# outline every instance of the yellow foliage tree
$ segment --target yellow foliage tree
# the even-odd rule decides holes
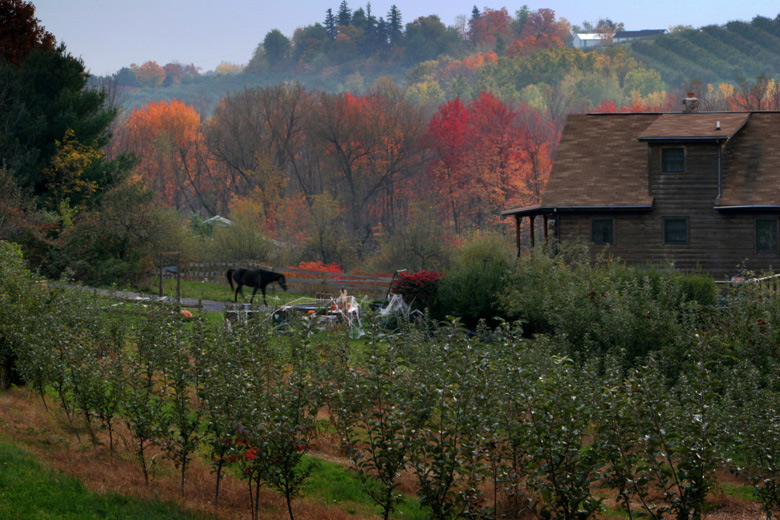
[[[80,143],[76,138],[73,130],[68,128],[62,141],[55,141],[57,151],[48,167],[42,171],[54,206],[61,209],[65,205],[77,203],[94,194],[98,188],[98,183],[85,177],[85,172],[98,161],[102,159],[103,154],[94,148]]]

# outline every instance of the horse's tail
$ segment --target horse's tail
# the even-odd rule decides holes
[[[234,291],[233,279],[232,274],[233,276],[234,269],[228,269],[226,275],[227,273],[227,278],[229,282],[231,289],[231,291]]]

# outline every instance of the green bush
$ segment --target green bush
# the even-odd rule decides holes
[[[654,267],[629,267],[615,259],[604,258],[594,261],[578,247],[566,248],[554,255],[547,252],[537,252],[521,260],[501,297],[502,307],[510,318],[525,320],[531,333],[547,333],[559,338],[573,358],[583,360],[596,355],[620,355],[630,365],[654,351],[663,350],[669,355],[664,358],[672,367],[686,350],[699,323],[700,304],[696,299],[713,301],[704,288],[713,283],[702,275],[688,277],[674,270]]]
[[[503,236],[492,234],[478,234],[463,245],[457,253],[457,259],[452,269],[446,272],[439,286],[438,299],[433,309],[434,315],[441,319],[449,315],[461,318],[468,327],[474,327],[481,319],[495,325],[495,319],[505,315],[498,304],[498,296],[504,289],[506,281],[512,270],[512,255],[510,243]]]
[[[17,366],[18,350],[29,342],[29,335],[37,316],[41,311],[45,296],[45,285],[36,282],[31,272],[27,269],[19,246],[0,240],[0,389],[4,389],[13,384],[22,384],[22,376]]]

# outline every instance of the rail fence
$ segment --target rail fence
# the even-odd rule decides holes
[[[321,293],[334,293],[343,288],[350,293],[360,293],[384,296],[387,292],[392,281],[392,277],[377,276],[304,270],[293,268],[276,268],[253,262],[245,262],[240,264],[224,263],[191,263],[182,265],[180,275],[183,280],[215,282],[228,285],[226,274],[227,270],[242,268],[271,270],[285,275],[288,286],[291,291],[314,295]]]

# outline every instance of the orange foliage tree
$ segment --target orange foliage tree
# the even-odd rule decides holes
[[[207,151],[201,131],[200,117],[194,109],[177,100],[148,103],[143,109],[134,109],[121,130],[119,138],[123,150],[133,152],[142,159],[136,168],[138,175],[168,203],[179,210],[199,211],[204,210],[211,215],[218,211],[214,193],[218,178],[214,165]]]
[[[529,35],[524,38],[516,40],[507,50],[506,57],[520,57],[529,55],[538,50],[554,47],[559,47],[563,46],[563,41],[557,36],[549,34],[541,34],[537,36],[533,35]]]
[[[162,84],[166,77],[166,71],[154,61],[148,61],[139,67],[136,73],[136,79],[139,84],[144,87],[157,87]]]
[[[421,110],[406,102],[399,91],[382,92],[375,90],[366,96],[340,95],[321,95],[310,124],[311,136],[318,145],[319,154],[329,175],[324,179],[333,194],[337,194],[344,205],[349,229],[359,244],[364,244],[373,234],[377,226],[391,232],[412,188],[408,180],[419,170],[422,163],[421,139],[425,130],[425,119]]]

